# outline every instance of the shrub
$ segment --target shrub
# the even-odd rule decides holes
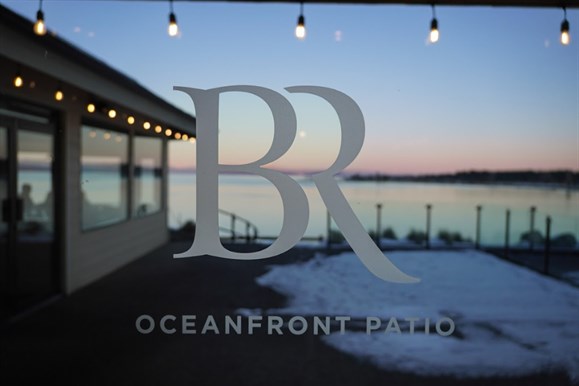
[[[448,245],[450,245],[455,242],[461,242],[465,240],[459,232],[452,232],[445,230],[440,230],[438,233],[437,237]]]
[[[345,239],[341,231],[335,230],[330,230],[329,239],[330,243],[342,243]]]
[[[523,233],[521,236],[520,241],[523,242],[527,242],[531,243],[531,241],[534,245],[543,244],[544,242],[544,238],[539,231],[535,230],[531,231],[533,232],[528,231]]]
[[[409,240],[415,243],[420,244],[421,244],[426,241],[426,233],[422,231],[419,231],[412,229],[411,230],[406,237]]]
[[[382,236],[383,237],[387,239],[397,240],[397,236],[394,230],[390,227],[389,227],[383,231]]]
[[[566,233],[558,235],[551,240],[551,245],[555,247],[570,248],[574,248],[577,244],[577,240],[575,236],[573,234],[569,233]]]
[[[195,234],[196,226],[195,222],[191,220],[187,220],[178,230],[184,233]]]

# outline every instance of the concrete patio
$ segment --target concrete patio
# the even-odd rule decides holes
[[[275,259],[245,262],[206,257],[174,260],[172,254],[187,249],[188,242],[174,242],[167,245],[68,297],[59,299],[43,308],[8,325],[3,326],[0,332],[0,385],[277,385],[385,385],[489,385],[566,385],[571,383],[563,373],[540,374],[521,378],[479,379],[462,380],[448,377],[421,377],[407,374],[383,371],[369,364],[330,348],[313,334],[275,336],[258,329],[255,334],[227,335],[202,335],[164,334],[157,329],[149,335],[140,334],[135,327],[136,317],[147,313],[157,320],[166,314],[178,315],[188,314],[221,316],[234,315],[238,308],[277,308],[284,304],[285,299],[273,291],[255,284],[254,278],[266,272],[268,265],[289,263],[310,258],[314,252],[307,249],[295,249]]]

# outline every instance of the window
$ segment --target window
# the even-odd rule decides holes
[[[134,173],[133,196],[133,217],[139,217],[159,211],[161,209],[162,181],[162,140],[156,138],[140,137],[136,136],[134,140]]]
[[[96,228],[119,222],[127,219],[128,181],[128,135],[120,133],[87,126],[82,126],[82,138],[81,161],[82,166],[81,179],[82,211],[82,226],[83,230]]]

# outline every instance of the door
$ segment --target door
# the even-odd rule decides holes
[[[0,318],[5,319],[58,293],[58,262],[56,258],[55,215],[55,189],[54,130],[48,118],[13,112],[0,109],[0,199],[2,203],[2,223],[0,227],[0,259],[2,298]]]

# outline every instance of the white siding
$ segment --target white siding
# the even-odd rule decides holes
[[[70,235],[69,241],[68,260],[69,271],[67,275],[67,292],[72,292],[140,257],[168,241],[168,231],[166,226],[164,213],[159,213],[101,229],[82,233],[78,230],[75,235]]]
[[[137,218],[131,218],[121,223],[98,229],[82,232],[81,227],[81,191],[80,186],[81,164],[80,160],[81,144],[81,116],[72,112],[67,114],[63,123],[66,127],[63,132],[65,152],[64,156],[65,184],[64,192],[65,240],[63,251],[65,264],[64,271],[64,289],[66,293],[70,293],[94,281],[149,252],[169,240],[169,234],[166,221],[167,217],[165,210],[145,217]],[[163,209],[167,207],[165,193]]]

